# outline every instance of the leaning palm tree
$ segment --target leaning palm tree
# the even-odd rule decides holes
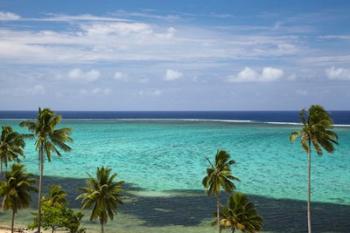
[[[72,149],[65,143],[69,142],[73,142],[70,136],[71,130],[70,128],[64,128],[56,129],[57,125],[61,122],[61,116],[56,114],[48,108],[41,110],[40,107],[35,121],[24,121],[20,123],[20,126],[28,129],[32,134],[31,136],[35,138],[35,145],[38,152],[39,164],[39,169],[38,196],[38,233],[41,229],[41,210],[42,188],[42,182],[44,171],[44,166],[45,156],[50,163],[52,153],[54,153],[61,157],[61,151],[68,152]]]
[[[231,229],[232,233],[238,230],[243,233],[254,233],[258,232],[262,230],[263,219],[259,216],[253,203],[251,203],[245,195],[238,192],[231,195],[226,206],[221,210],[220,215],[220,228],[227,228]],[[216,220],[213,224],[217,224]]]
[[[117,215],[117,209],[120,204],[122,204],[121,195],[123,181],[116,182],[113,180],[117,177],[117,173],[111,174],[112,170],[109,168],[102,167],[97,169],[96,178],[91,177],[87,180],[86,187],[82,189],[83,193],[78,196],[77,199],[82,199],[81,203],[81,207],[84,209],[92,207],[92,212],[90,218],[91,221],[98,219],[101,225],[101,233],[104,233],[104,226],[107,222],[109,217],[112,221],[115,213]]]
[[[217,222],[219,229],[220,233],[219,219],[220,214],[220,195],[221,189],[229,193],[230,193],[236,188],[233,182],[235,180],[239,180],[237,177],[233,176],[230,166],[236,162],[230,159],[229,153],[223,150],[218,150],[215,159],[215,164],[212,164],[208,158],[207,159],[210,165],[207,169],[207,175],[203,179],[202,183],[207,191],[208,195],[215,195],[216,199],[217,215]]]
[[[27,174],[24,168],[24,165],[20,164],[13,164],[10,171],[5,173],[5,180],[0,183],[0,195],[2,198],[2,208],[6,210],[12,210],[11,232],[14,233],[14,224],[15,216],[18,210],[23,208],[27,208],[31,201],[31,196],[29,192],[36,191],[36,188],[34,187],[35,181],[30,174]]]
[[[0,141],[0,171],[2,175],[3,171],[3,166],[4,164],[7,170],[8,162],[13,161],[19,161],[19,157],[24,156],[24,150],[25,144],[23,135],[16,132],[9,126],[3,126],[2,129]]]
[[[332,130],[333,126],[333,122],[329,114],[325,111],[323,107],[318,105],[313,105],[307,110],[302,110],[300,113],[300,118],[302,125],[302,129],[298,131],[292,132],[290,136],[290,141],[293,142],[298,138],[300,138],[302,147],[305,151],[307,155],[308,166],[307,167],[308,180],[307,209],[308,229],[308,233],[312,233],[311,222],[311,152],[313,147],[318,155],[322,155],[324,149],[329,153],[333,153],[335,149],[334,145],[338,143],[338,137],[336,133]]]

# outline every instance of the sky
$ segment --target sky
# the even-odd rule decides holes
[[[324,0],[297,1],[243,0],[239,1],[227,0],[130,0],[126,1],[104,0],[61,0],[57,1],[39,0],[0,0],[0,110],[34,110],[40,107],[49,107],[55,110],[165,111],[180,110],[298,110],[318,103],[330,110],[350,110],[350,1]]]

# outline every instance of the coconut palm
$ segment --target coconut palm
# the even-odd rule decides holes
[[[3,166],[4,164],[7,170],[8,162],[13,161],[19,161],[19,157],[24,156],[24,146],[25,148],[24,136],[16,132],[9,126],[3,126],[2,129],[0,141],[0,167],[1,175],[3,172]]]
[[[66,198],[67,194],[62,188],[60,185],[51,185],[49,188],[49,190],[48,195],[43,197],[42,200],[43,202],[47,202],[48,206],[58,206],[56,205],[64,206],[68,203],[67,202]]]
[[[11,232],[14,233],[14,224],[15,216],[18,210],[23,208],[27,208],[31,201],[31,196],[29,192],[36,191],[36,188],[34,187],[35,181],[30,174],[26,173],[25,168],[24,170],[24,165],[20,164],[13,164],[10,171],[5,173],[5,180],[0,183],[0,195],[2,198],[2,208],[5,210],[12,210]]]
[[[220,195],[221,189],[229,193],[231,193],[236,187],[233,181],[240,179],[232,175],[231,165],[235,164],[235,161],[230,159],[229,153],[223,150],[218,150],[215,158],[215,162],[213,165],[207,157],[207,159],[210,165],[207,169],[207,175],[203,179],[202,183],[207,191],[208,195],[213,195],[216,197],[217,217],[217,222],[219,229],[220,233],[219,219],[220,207]]]
[[[102,167],[97,169],[96,178],[91,177],[87,180],[86,187],[82,189],[83,193],[78,196],[77,199],[81,199],[81,207],[84,209],[93,207],[90,218],[91,221],[98,219],[101,225],[101,233],[104,233],[104,226],[107,222],[109,217],[112,221],[115,213],[117,215],[117,209],[120,204],[122,204],[121,195],[123,181],[116,182],[114,181],[117,175],[117,173],[111,174],[112,170],[109,168]]]
[[[38,233],[41,229],[41,210],[42,188],[42,183],[44,171],[45,154],[48,161],[50,162],[52,153],[57,154],[57,156],[61,156],[61,151],[68,152],[72,149],[65,143],[69,142],[73,142],[70,136],[71,129],[65,128],[56,129],[57,125],[61,122],[61,116],[57,115],[52,111],[50,109],[46,108],[41,111],[40,107],[35,121],[24,121],[20,123],[20,126],[28,129],[32,134],[31,136],[35,138],[35,145],[38,152],[39,164],[39,169],[38,196]]]
[[[232,233],[238,230],[243,233],[253,233],[261,231],[262,227],[263,219],[259,216],[253,203],[249,201],[247,197],[243,193],[236,192],[230,196],[227,205],[221,210],[220,215],[220,228],[227,228],[231,229]],[[217,224],[216,220],[214,223]]]
[[[327,112],[322,106],[317,105],[313,105],[307,110],[302,110],[300,113],[300,118],[302,125],[302,129],[298,131],[292,132],[290,136],[290,141],[293,142],[300,138],[302,148],[304,149],[307,155],[307,159],[308,163],[307,170],[308,177],[307,206],[308,233],[311,233],[311,167],[311,158],[312,146],[318,155],[322,155],[324,149],[329,153],[333,153],[335,149],[334,145],[338,144],[338,137],[336,133],[332,130],[333,126],[333,122],[330,116]]]

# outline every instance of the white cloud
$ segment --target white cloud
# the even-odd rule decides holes
[[[350,40],[350,35],[327,35],[325,36],[320,36],[321,39],[328,39],[343,40]]]
[[[29,92],[33,95],[42,95],[46,93],[46,90],[44,86],[39,84],[37,86],[36,84],[33,88],[29,89]]]
[[[100,73],[98,70],[92,69],[89,71],[87,71],[85,72],[78,68],[77,68],[70,70],[68,74],[68,77],[73,80],[80,80],[90,82],[95,81],[100,78]]]
[[[164,77],[164,80],[169,81],[174,81],[179,79],[182,78],[183,74],[180,72],[175,70],[169,69],[167,69]]]
[[[48,17],[44,18],[36,19],[31,19],[34,21],[44,21],[63,22],[83,21],[98,21],[110,22],[118,21],[116,22],[122,21],[127,22],[125,21],[130,21],[128,20],[119,18],[111,17],[97,16],[89,14],[75,15],[54,14],[48,14]]]
[[[328,78],[328,79],[333,80],[350,80],[350,69],[340,68],[333,67],[326,69],[326,71],[325,71]]]
[[[307,96],[309,94],[307,90],[299,89],[297,91],[296,89],[296,94],[302,96]]]
[[[55,15],[48,17],[31,19],[22,18],[24,23],[29,22],[28,26],[35,25],[35,21],[48,20],[48,25],[44,25],[42,29],[38,31],[30,28],[20,27],[0,28],[0,61],[4,61],[19,64],[49,64],[70,64],[100,62],[143,61],[184,61],[182,62],[193,61],[197,62],[218,59],[244,59],[272,57],[295,54],[299,52],[299,41],[296,37],[283,35],[259,35],[233,34],[229,31],[224,32],[218,29],[192,26],[180,26],[176,27],[144,22],[130,21],[116,18],[90,15]],[[69,24],[64,24],[61,30],[55,30],[50,27],[50,21],[73,22]]]
[[[102,88],[96,87],[98,88],[88,89],[80,89],[79,93],[82,95],[108,95],[113,91],[109,88]]]
[[[276,68],[269,67],[265,67],[264,69],[263,67],[262,74],[260,80],[261,81],[274,81],[281,78],[284,74],[284,71],[280,69]]]
[[[140,90],[138,93],[138,95],[143,96],[158,96],[162,95],[163,91],[158,89],[153,89],[155,90]]]
[[[0,21],[6,21],[19,20],[21,17],[19,15],[9,12],[1,12],[0,10]]]
[[[3,89],[2,91],[0,88],[0,93],[1,95],[20,96],[31,96],[42,95],[46,94],[46,87],[40,84],[36,84],[36,85],[28,87],[20,87]]]
[[[229,76],[228,79],[229,82],[268,82],[275,81],[283,77],[285,72],[281,69],[270,67],[265,67],[259,72],[249,67],[245,67],[245,68],[238,73],[239,74]]]
[[[118,72],[118,71],[114,73],[113,79],[115,80],[122,81],[126,81],[128,80],[127,75],[121,72]]]
[[[142,33],[149,34],[153,32],[153,31],[150,25],[143,23],[135,23],[119,22],[115,22],[113,23],[96,23],[84,25],[82,25],[82,29],[85,31],[90,35],[112,35],[114,34],[126,36],[132,33]]]

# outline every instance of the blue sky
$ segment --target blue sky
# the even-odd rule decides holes
[[[52,1],[42,0],[0,1],[0,110],[29,110],[47,106],[57,110],[296,110],[318,102],[331,110],[350,110],[350,1],[218,1],[203,0],[199,1],[182,0],[172,1],[161,0],[95,1],[68,0]]]

